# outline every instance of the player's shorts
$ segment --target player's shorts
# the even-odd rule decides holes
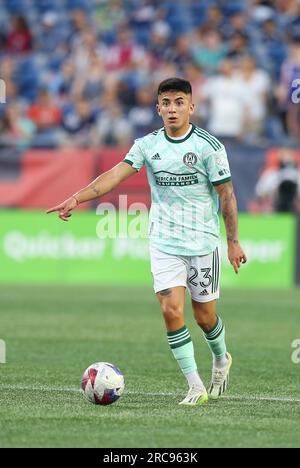
[[[208,302],[219,298],[220,262],[220,256],[218,247],[210,254],[203,256],[178,256],[172,255],[162,252],[155,248],[150,247],[151,271],[154,282],[154,289],[155,293],[168,289],[181,286],[188,288],[193,300],[197,302]]]

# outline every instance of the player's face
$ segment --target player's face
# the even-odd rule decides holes
[[[189,93],[188,95],[180,91],[171,91],[169,92],[165,92],[158,96],[158,101],[157,108],[158,114],[162,117],[166,130],[172,134],[177,134],[179,137],[181,132],[183,135],[188,129],[190,122],[190,117],[194,111],[194,105],[192,102],[192,97]]]

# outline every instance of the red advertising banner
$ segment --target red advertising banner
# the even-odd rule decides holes
[[[23,208],[44,209],[48,207],[59,203],[70,195],[91,182],[95,176],[96,155],[95,151],[86,150],[68,150],[59,151],[37,150],[26,152],[21,158],[16,169],[16,176],[7,178],[1,176],[0,185],[0,206],[5,207],[16,207]],[[80,209],[87,209],[90,205],[84,204]]]
[[[127,150],[106,147],[97,151],[93,150],[77,150],[69,149],[57,151],[49,150],[32,150],[20,155],[8,153],[3,150],[0,155],[0,207],[9,208],[14,207],[28,209],[44,209],[59,203],[69,196],[87,185],[99,175],[107,171],[124,159]],[[150,207],[150,191],[148,186],[146,170],[144,169],[124,182],[115,190],[101,199],[102,202],[111,202],[118,208],[119,202],[119,195],[126,193],[129,205],[134,202],[141,202]],[[88,209],[92,205],[87,203],[80,206],[80,209]]]

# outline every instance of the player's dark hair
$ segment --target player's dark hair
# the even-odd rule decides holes
[[[189,81],[180,78],[174,77],[165,80],[160,83],[158,89],[158,95],[159,95],[165,92],[174,91],[180,91],[186,94],[192,94],[192,87]]]

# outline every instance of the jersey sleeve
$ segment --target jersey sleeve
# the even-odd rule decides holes
[[[222,184],[231,180],[231,173],[227,155],[224,145],[222,148],[216,151],[210,153],[205,159],[206,166],[208,177],[211,183],[216,186]]]
[[[137,171],[138,171],[142,168],[145,162],[145,157],[140,145],[141,144],[137,141],[136,140],[134,144],[131,148],[127,154],[124,159],[124,162],[130,164]]]

